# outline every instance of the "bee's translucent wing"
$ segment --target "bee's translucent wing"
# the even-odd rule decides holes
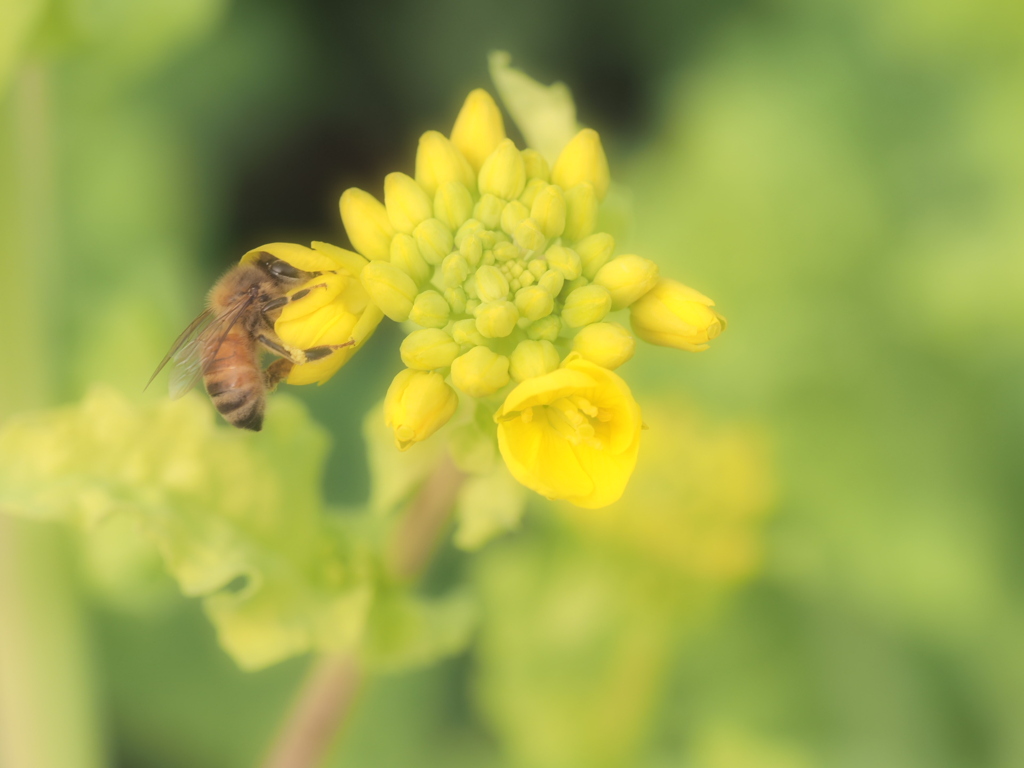
[[[179,354],[184,348],[193,344],[202,332],[211,322],[215,316],[212,310],[206,309],[190,323],[174,342],[167,353],[153,372],[144,389],[148,387],[170,360],[178,358]]]

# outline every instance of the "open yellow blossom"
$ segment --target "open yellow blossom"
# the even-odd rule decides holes
[[[575,356],[570,356],[559,370],[526,380],[513,389],[495,416],[500,452],[514,477],[522,484],[549,498],[565,499],[580,507],[599,508],[616,501],[623,492],[636,464],[642,425],[640,409],[625,382],[613,372]]]
[[[360,283],[359,276],[367,261],[359,254],[326,243],[314,242],[312,248],[290,243],[272,243],[249,251],[242,258],[242,263],[255,261],[261,252],[267,252],[301,270],[323,273],[297,289],[292,294],[313,286],[323,286],[311,291],[303,298],[285,306],[275,324],[275,331],[286,344],[302,349],[323,345],[340,345],[354,339],[355,344],[335,351],[323,359],[294,366],[286,379],[287,383],[295,385],[315,383],[322,384],[337,372],[368,340],[383,317],[381,310],[372,302]]]

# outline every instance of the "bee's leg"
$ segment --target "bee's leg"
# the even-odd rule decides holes
[[[257,341],[270,351],[295,364],[302,364],[322,359],[338,349],[353,345],[355,341],[351,339],[343,344],[335,345],[320,345],[303,350],[286,344],[271,333],[264,333],[257,336]]]
[[[274,391],[279,383],[287,377],[294,365],[291,360],[284,358],[280,358],[271,363],[263,373],[263,377],[265,386],[268,392]]]

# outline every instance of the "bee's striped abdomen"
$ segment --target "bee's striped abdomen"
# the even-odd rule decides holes
[[[242,329],[231,329],[214,357],[206,365],[204,371],[204,381],[206,389],[217,409],[229,423],[237,427],[257,431],[262,427],[265,403],[265,388],[254,344],[248,334]]]

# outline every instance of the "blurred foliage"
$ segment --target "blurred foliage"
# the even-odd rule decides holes
[[[366,691],[332,765],[585,766],[1008,768],[1024,762],[1020,498],[1024,409],[1020,395],[1024,226],[1024,10],[1010,2],[739,0],[727,3],[520,3],[514,15],[487,2],[398,3],[388,7],[320,2],[14,2],[0,8],[0,268],[12,290],[0,308],[11,365],[0,379],[0,416],[80,399],[97,381],[134,394],[218,272],[258,241],[332,239],[337,193],[354,184],[377,192],[384,173],[404,166],[422,129],[444,124],[469,88],[487,84],[486,52],[503,47],[541,81],[571,84],[583,123],[602,130],[619,184],[631,191],[630,235],[619,242],[715,297],[731,326],[715,350],[684,360],[661,350],[643,349],[626,369],[649,426],[630,498],[601,518],[534,503],[521,523],[502,505],[501,478],[466,495],[495,502],[491,513],[455,534],[466,549],[518,524],[520,530],[470,556],[446,547],[425,586],[445,617],[468,623],[468,597],[449,588],[468,583],[482,623],[467,653],[427,669],[382,677]],[[95,695],[118,766],[251,766],[302,674],[298,661],[246,676],[224,658],[199,612],[170,589],[134,511],[102,521],[60,560],[93,588],[84,598],[56,578],[41,605],[85,603],[101,685]],[[325,388],[297,392],[335,441],[320,481],[310,464],[261,479],[304,500],[293,529],[277,516],[264,540],[285,546],[318,524],[341,536],[366,498],[382,524],[413,488],[381,478],[359,424],[399,367],[394,331],[383,325],[374,343]],[[206,406],[186,400],[182,429],[199,429],[243,463],[264,461],[288,442],[253,444],[213,426]],[[88,646],[72,631],[59,634],[60,681],[70,685]],[[389,585],[378,594],[399,629],[431,624],[410,602],[391,610]],[[489,449],[466,430],[462,460],[485,467]],[[122,401],[123,408],[155,418],[160,392]],[[148,437],[119,451],[165,460]],[[222,510],[191,510],[204,528],[224,526]],[[32,554],[29,537],[2,528],[0,538]],[[422,655],[400,630],[382,645]],[[75,405],[42,431],[85,417]],[[7,436],[38,416],[17,416],[3,424]],[[299,406],[279,396],[277,407],[298,415]],[[110,498],[109,471],[94,498]],[[776,506],[764,535],[760,518]]]

